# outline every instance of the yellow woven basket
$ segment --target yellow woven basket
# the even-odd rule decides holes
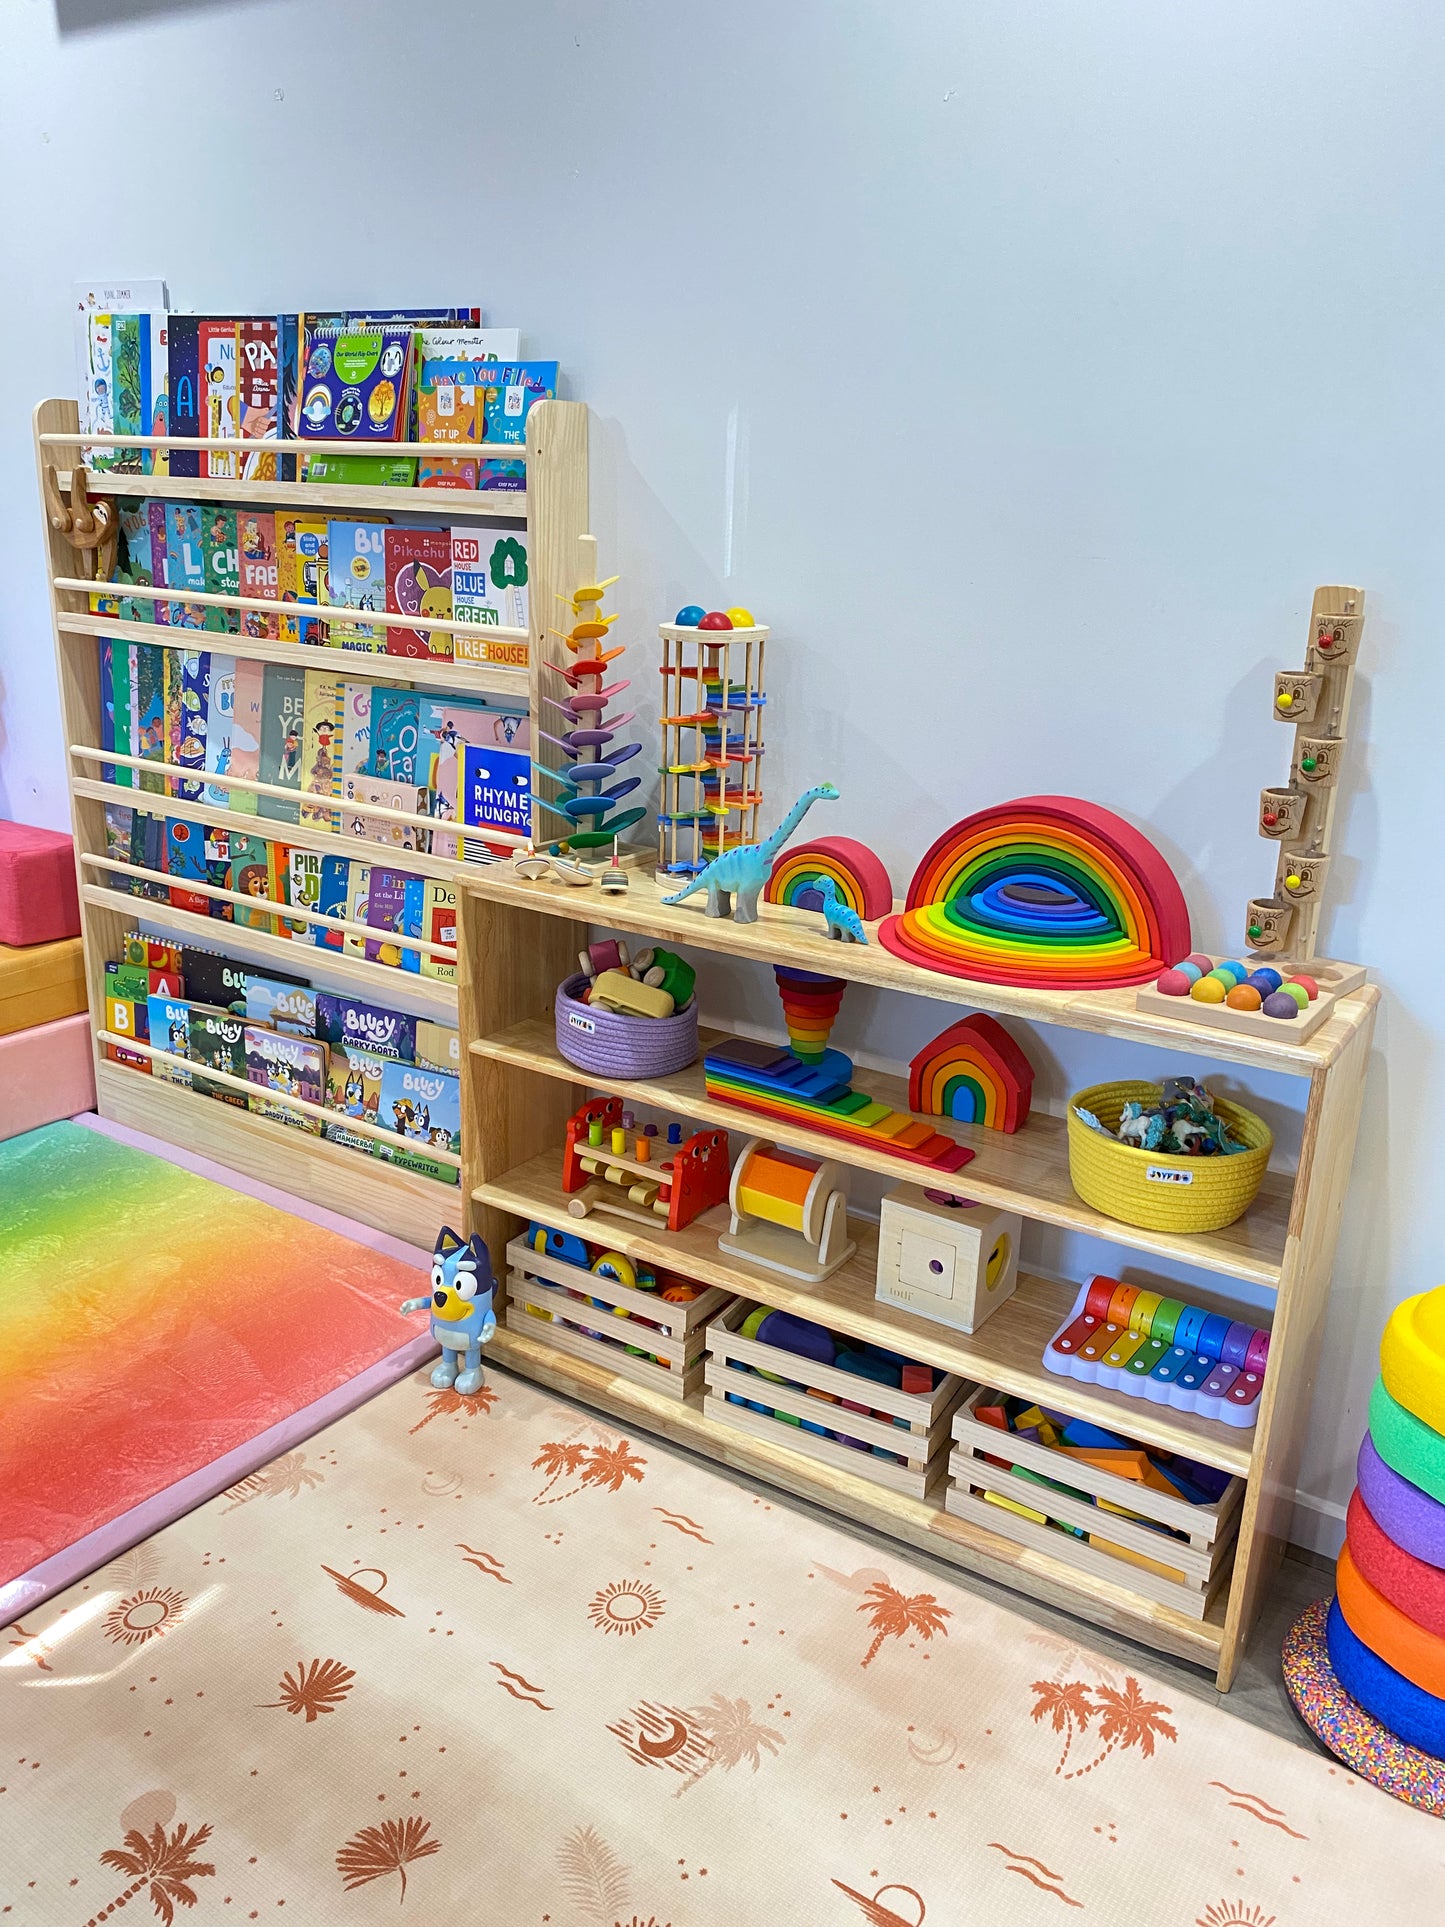
[[[1194,1157],[1145,1151],[1100,1135],[1078,1120],[1076,1107],[1090,1111],[1111,1131],[1117,1128],[1124,1105],[1133,1101],[1149,1106],[1161,1102],[1160,1086],[1137,1080],[1097,1085],[1070,1097],[1067,1121],[1071,1181],[1080,1197],[1106,1215],[1143,1228],[1180,1232],[1202,1232],[1229,1226],[1247,1210],[1263,1179],[1272,1146],[1272,1134],[1261,1117],[1224,1099],[1216,1099],[1216,1111],[1226,1121],[1232,1137],[1250,1148],[1227,1156]]]

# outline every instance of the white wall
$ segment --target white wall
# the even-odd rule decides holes
[[[1270,670],[1299,661],[1311,588],[1322,580],[1367,584],[1371,615],[1327,947],[1372,964],[1386,995],[1303,1483],[1301,1534],[1323,1542],[1348,1495],[1379,1329],[1391,1303],[1438,1280],[1445,1211],[1437,1102],[1444,943],[1434,860],[1439,808],[1441,435],[1442,18],[1429,0],[1219,0],[1183,9],[1145,0],[865,0],[705,7],[664,1],[167,6],[164,0],[11,0],[0,149],[6,220],[0,451],[0,812],[60,824],[66,814],[27,418],[36,397],[73,391],[67,301],[78,277],[165,273],[174,304],[217,311],[481,297],[494,321],[520,323],[595,410],[593,517],[644,663],[652,626],[685,601],[746,601],[775,628],[770,787],[776,801],[826,775],[844,791],[824,827],[874,841],[900,883],[938,830],[981,804],[1045,788],[1095,798],[1148,826],[1180,872],[1204,943],[1227,948],[1274,863],[1252,829],[1256,789],[1283,776],[1287,735],[1269,722]],[[1118,1064],[1161,1059],[1048,1037],[1051,1093]],[[941,1009],[894,1000],[881,1048],[901,1056],[939,1026]],[[1297,1087],[1243,1079],[1286,1130]],[[1072,1270],[1091,1255],[1053,1238],[1034,1256]],[[858,992],[845,1021],[857,1033],[878,999]]]

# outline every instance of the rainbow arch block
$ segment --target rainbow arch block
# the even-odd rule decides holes
[[[890,914],[893,906],[892,884],[885,866],[872,850],[852,838],[824,837],[779,854],[764,892],[764,900],[812,910],[821,909],[821,902],[811,886],[816,878],[827,875],[834,881],[840,898],[864,921],[874,921]]]
[[[979,1013],[957,1021],[924,1047],[910,1063],[909,1104],[913,1112],[973,1123],[1011,1133],[1018,1130],[1029,1115],[1034,1070],[1016,1040],[992,1017]]]
[[[984,982],[1045,988],[1090,989],[1143,984],[1192,948],[1188,912],[1178,883],[1165,860],[1143,834],[1105,808],[1072,798],[1034,795],[983,810],[951,827],[932,845],[913,876],[903,912],[884,921],[878,935],[888,951],[931,971]]]

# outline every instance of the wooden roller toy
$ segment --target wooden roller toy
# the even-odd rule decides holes
[[[729,1192],[731,1215],[728,1231],[718,1237],[719,1250],[806,1282],[818,1282],[840,1268],[857,1249],[847,1235],[847,1173],[842,1165],[777,1148],[770,1140],[752,1139],[743,1147],[733,1170]]]

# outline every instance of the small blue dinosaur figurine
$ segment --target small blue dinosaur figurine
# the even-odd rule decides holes
[[[439,1232],[434,1249],[430,1294],[405,1301],[400,1308],[404,1316],[429,1308],[431,1337],[443,1347],[443,1355],[431,1375],[431,1384],[438,1389],[454,1388],[461,1395],[473,1395],[483,1386],[482,1351],[498,1325],[493,1308],[495,1284],[488,1247],[478,1235],[465,1240],[444,1225]]]
[[[835,879],[826,875],[820,875],[812,880],[811,886],[819,895],[828,938],[842,941],[867,944],[868,939],[862,922],[857,914],[839,895]]]

